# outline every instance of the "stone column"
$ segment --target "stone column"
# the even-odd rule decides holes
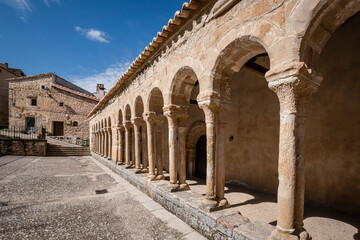
[[[104,156],[104,145],[105,147],[104,143],[105,145],[104,138],[104,133],[105,135],[104,130],[103,128],[101,131],[101,156]]]
[[[154,125],[156,118],[156,113],[154,112],[147,112],[143,114],[143,117],[146,123],[147,127],[147,134],[148,152],[149,174],[147,178],[150,181],[156,180],[155,169],[155,142],[154,129]]]
[[[155,140],[156,152],[156,161],[157,173],[156,180],[163,180],[165,179],[163,173],[163,166],[162,161],[163,163],[162,154],[162,127],[163,121],[164,116],[160,114],[157,114],[155,122],[155,128],[156,136]]]
[[[138,171],[135,173],[140,173],[141,171],[141,157],[140,134],[140,129],[142,122],[142,118],[138,117],[136,117],[132,119],[132,123],[134,127],[134,131],[135,147],[135,169]]]
[[[164,115],[168,118],[169,132],[169,161],[170,183],[170,189],[172,192],[177,191],[186,190],[190,189],[186,182],[186,127],[185,127],[187,116],[187,108],[185,107],[173,105],[168,106],[164,107]],[[177,178],[177,171],[179,167],[179,177],[180,183],[178,183]],[[179,162],[179,166],[178,168],[177,159]]]
[[[305,188],[305,104],[310,96],[316,91],[321,81],[320,79],[313,79],[310,75],[304,64],[299,63],[280,71],[278,70],[272,70],[267,73],[266,76],[270,89],[276,93],[279,99],[280,105],[280,130],[278,171],[279,175],[278,198],[278,206],[277,227],[272,233],[270,239],[294,239],[307,240],[311,238],[303,227],[304,198]]]
[[[123,137],[124,126],[120,125],[119,124],[117,128],[118,136],[118,159],[117,164],[120,165],[124,164],[124,135]]]
[[[218,112],[217,134],[216,151],[216,199],[218,203],[217,209],[222,208],[230,207],[230,205],[225,197],[224,193],[225,185],[225,178],[226,156],[225,150],[226,140],[226,115],[230,106],[221,105]]]
[[[107,136],[108,136],[107,140],[108,144],[106,145],[108,145],[107,150],[107,156],[108,160],[111,160],[112,152],[112,131],[111,127],[108,127],[107,130]]]
[[[107,128],[108,127],[104,128],[104,158],[108,158],[108,132]]]
[[[203,203],[204,208],[208,209],[212,209],[216,208],[218,204],[215,198],[215,174],[216,164],[215,160],[216,154],[216,144],[217,122],[217,118],[218,110],[221,102],[210,99],[206,99],[208,100],[203,100],[199,102],[199,107],[204,110],[205,116],[206,128],[207,150],[207,163],[206,186],[206,197]]]
[[[142,140],[142,171],[143,173],[147,173],[148,171],[147,166],[148,168],[148,149],[147,136],[147,132],[146,123],[144,122],[142,126],[141,138]]]
[[[130,135],[131,128],[131,124],[130,121],[125,121],[124,128],[125,126],[125,167],[127,167],[127,168],[131,166],[130,164],[131,152],[131,144],[132,146]]]

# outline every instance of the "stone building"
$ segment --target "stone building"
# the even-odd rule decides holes
[[[8,103],[9,95],[8,97],[9,91],[9,84],[7,80],[6,82],[6,79],[11,78],[25,76],[25,75],[21,69],[9,68],[8,63],[4,63],[4,64],[0,63],[0,129],[3,128],[7,128],[8,126]]]
[[[304,202],[328,207],[359,216],[360,212],[360,73],[359,69],[360,59],[360,0],[242,0],[221,0],[215,1],[193,0],[185,4],[158,34],[90,113],[91,149],[94,153],[149,173],[149,181],[162,180],[164,170],[170,173],[169,184],[174,192],[189,189],[186,179],[191,175],[206,179],[206,195],[203,202],[204,209],[213,210],[229,207],[224,191],[225,181],[237,182],[268,193],[277,194],[277,226],[271,235],[271,239],[311,239],[303,226]]]
[[[9,127],[22,127],[27,130],[34,127],[39,128],[44,127],[46,131],[50,132],[55,136],[61,136],[78,137],[84,139],[89,138],[89,121],[86,117],[93,107],[98,103],[99,99],[89,92],[67,81],[52,73],[46,73],[37,75],[13,78],[8,79],[9,83]]]

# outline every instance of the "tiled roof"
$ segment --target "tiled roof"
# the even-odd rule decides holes
[[[88,94],[81,93],[77,91],[71,89],[57,84],[52,84],[53,87],[69,92],[74,94],[80,96],[93,100],[98,101],[100,101],[100,99],[96,97],[87,95]]]
[[[92,116],[95,112],[111,98],[124,82],[133,76],[140,69],[147,63],[148,63],[147,59],[151,58],[163,45],[169,38],[171,36],[178,32],[178,31],[184,24],[188,22],[188,18],[198,9],[207,2],[210,2],[207,0],[190,0],[189,2],[185,2],[182,7],[181,11],[176,11],[173,19],[169,19],[168,24],[162,28],[162,31],[158,33],[144,50],[133,62],[127,70],[118,80],[115,84],[109,91],[94,108],[90,113],[88,117]]]

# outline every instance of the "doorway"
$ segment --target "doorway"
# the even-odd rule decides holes
[[[35,131],[35,117],[26,117],[25,127],[26,131]]]
[[[196,151],[195,170],[195,177],[197,177],[201,179],[206,179],[207,158],[206,155],[206,135],[202,135],[198,140],[196,146]]]
[[[60,122],[54,121],[53,124],[53,135],[56,136],[63,136],[64,134],[64,122]]]

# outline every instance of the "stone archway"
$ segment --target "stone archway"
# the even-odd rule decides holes
[[[198,141],[201,136],[206,135],[206,126],[205,122],[202,122],[198,121],[191,125],[187,133],[186,149],[187,169],[187,174],[193,176],[195,176],[195,171],[196,165],[195,167],[196,157],[196,146]]]

